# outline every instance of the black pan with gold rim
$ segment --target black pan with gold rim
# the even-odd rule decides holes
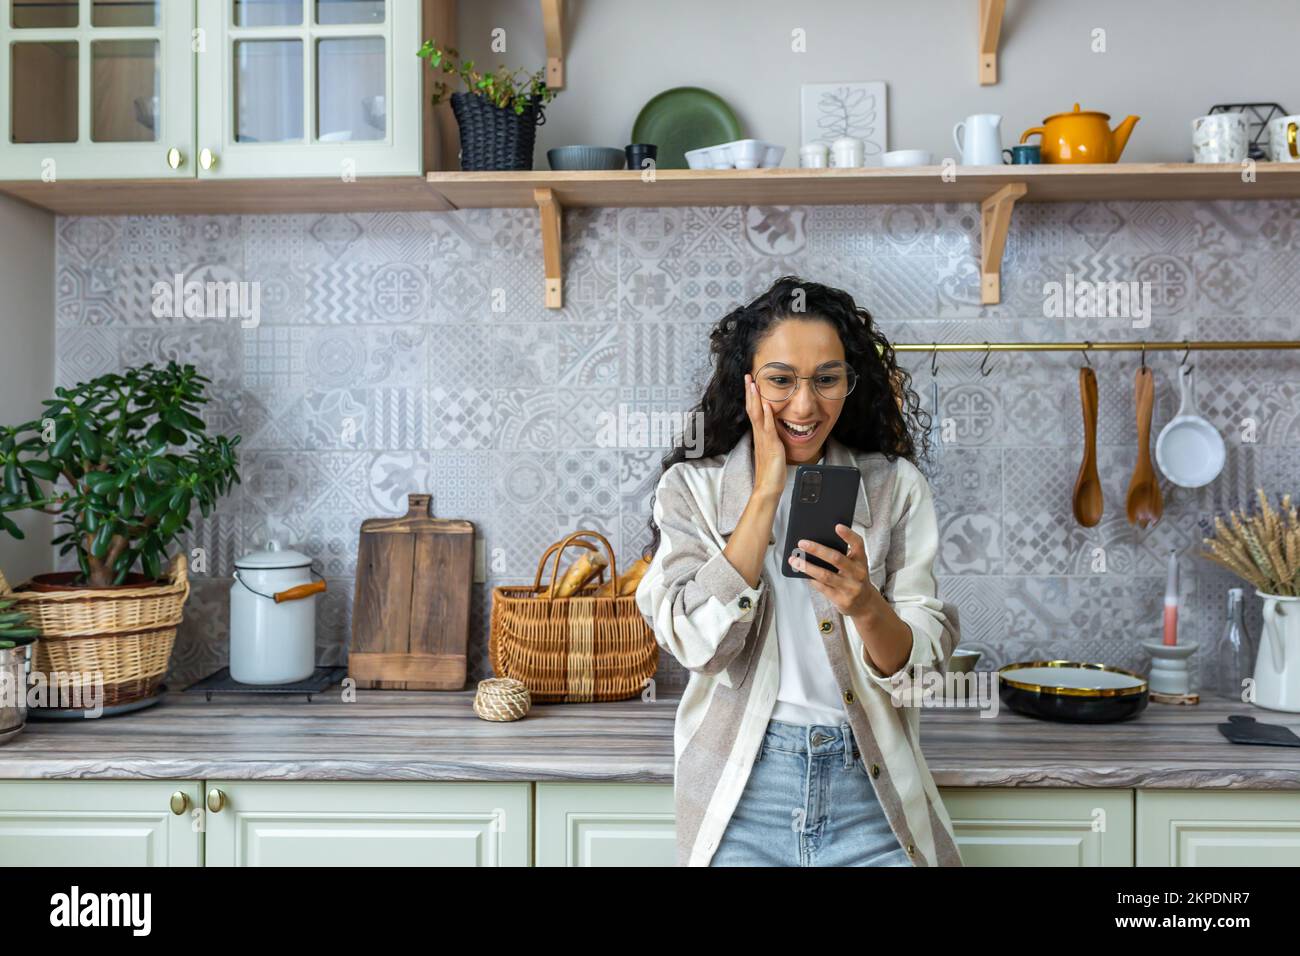
[[[1000,700],[1010,709],[1028,716],[1058,721],[1096,723],[1118,721],[1134,717],[1147,707],[1149,691],[1147,679],[1130,671],[1102,664],[1054,660],[1012,663],[998,669]]]

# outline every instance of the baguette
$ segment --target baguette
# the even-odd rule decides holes
[[[559,598],[570,597],[584,586],[607,566],[608,561],[605,556],[597,552],[590,552],[583,555],[569,567],[557,588],[555,596]]]
[[[634,595],[640,582],[650,564],[644,558],[640,558],[632,565],[624,575],[620,576],[619,583],[619,596]]]

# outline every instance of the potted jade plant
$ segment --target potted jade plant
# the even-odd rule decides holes
[[[435,106],[448,97],[460,131],[461,167],[464,171],[531,170],[536,128],[545,122],[543,106],[554,98],[555,92],[546,85],[544,69],[530,74],[522,70],[511,72],[504,65],[489,74],[476,71],[472,60],[461,61],[457,49],[439,47],[436,40],[428,40],[416,52],[435,72],[432,101]],[[467,90],[451,93],[445,77],[459,78]]]
[[[1254,586],[1257,596],[1263,600],[1263,629],[1254,670],[1254,703],[1264,708],[1300,713],[1300,517],[1290,495],[1282,495],[1275,510],[1262,488],[1257,490],[1257,507],[1214,518],[1212,535],[1202,538],[1206,549],[1201,555],[1221,565]]]
[[[206,401],[205,386],[211,383],[192,366],[172,362],[161,368],[151,364],[54,391],[40,418],[15,426],[0,426],[0,530],[20,539],[24,536],[10,514],[31,509],[52,514],[63,532],[53,539],[61,554],[75,557],[77,570],[38,575],[10,593],[0,576],[0,593],[24,612],[42,637],[35,645],[34,672],[71,674],[72,691],[87,690],[79,684],[103,680],[101,700],[106,707],[154,698],[166,672],[189,586],[185,554],[167,555],[180,536],[191,529],[191,511],[196,507],[205,518],[238,478],[237,437],[209,436],[198,413]]]

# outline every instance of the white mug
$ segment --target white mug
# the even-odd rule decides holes
[[[1198,117],[1191,122],[1194,163],[1242,163],[1248,156],[1247,122],[1244,114],[1237,112],[1226,112]]]
[[[954,143],[961,154],[961,165],[1002,165],[1002,150],[1000,138],[1000,124],[1002,117],[998,114],[975,114],[956,124],[953,130]],[[959,132],[964,132],[964,136],[959,136]]]
[[[800,166],[804,168],[827,168],[829,150],[826,144],[815,142],[803,145],[800,150]]]
[[[1269,136],[1268,155],[1273,161],[1292,163],[1300,162],[1300,114],[1275,118],[1268,123]]]
[[[834,166],[838,168],[847,168],[862,167],[865,147],[863,140],[853,137],[845,136],[838,138],[833,142],[831,152]]]

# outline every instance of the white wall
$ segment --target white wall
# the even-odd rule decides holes
[[[785,166],[798,165],[799,86],[807,81],[884,80],[888,83],[889,148],[926,148],[941,157],[953,154],[951,127],[970,112],[1003,113],[1004,146],[1017,142],[1021,131],[1074,104],[1112,114],[1112,124],[1131,113],[1142,117],[1123,157],[1125,161],[1183,161],[1190,156],[1189,121],[1218,102],[1273,101],[1300,113],[1300,5],[1293,0],[1088,0],[1006,0],[999,84],[982,88],[977,81],[977,0],[567,0],[566,87],[552,103],[538,137],[535,168],[546,169],[545,149],[568,144],[626,145],[638,110],[655,94],[672,86],[699,85],[720,94],[736,112],[747,135],[787,145]],[[489,70],[499,64],[534,69],[546,63],[538,0],[462,0],[459,7],[461,51]],[[506,28],[507,52],[493,54],[488,43],[493,27]],[[807,53],[790,52],[791,29],[807,31]],[[1091,31],[1106,29],[1107,53],[1090,52]]]
[[[0,421],[9,426],[36,418],[41,410],[40,402],[52,394],[54,365],[54,216],[0,196],[0,408]],[[47,516],[28,513],[10,513],[28,537],[21,542],[0,531],[0,568],[13,586],[33,575],[52,570],[51,523]]]

